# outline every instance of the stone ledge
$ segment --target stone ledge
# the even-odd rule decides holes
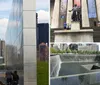
[[[72,22],[71,26],[71,30],[74,31],[75,31],[78,30],[76,31],[80,30],[80,22]]]
[[[54,33],[85,33],[83,32],[88,33],[93,33],[93,29],[86,29],[84,30],[75,30],[77,31],[69,30],[55,30]]]
[[[77,31],[65,30],[55,30],[54,33],[55,37],[54,41],[55,40],[54,42],[93,42],[93,30],[81,30]]]

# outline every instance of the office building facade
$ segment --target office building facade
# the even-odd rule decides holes
[[[5,49],[6,51],[5,45],[5,41],[4,40],[0,40],[0,56],[4,58],[6,56],[6,52]]]

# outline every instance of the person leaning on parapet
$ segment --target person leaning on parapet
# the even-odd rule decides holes
[[[17,71],[14,71],[13,75],[12,73],[13,79],[13,85],[18,85],[19,81],[19,77],[17,73]]]
[[[8,70],[6,72],[5,78],[6,76],[6,81],[7,85],[12,85],[12,72]]]
[[[72,20],[74,21],[78,21],[78,13],[79,7],[75,4],[72,10],[69,10],[69,12],[73,11],[72,16]]]

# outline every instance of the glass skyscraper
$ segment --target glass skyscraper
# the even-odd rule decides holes
[[[11,70],[17,70],[19,74],[20,73],[22,74],[19,76],[23,76],[24,79],[23,79],[24,84],[22,85],[36,85],[36,80],[37,82],[36,77],[36,16],[35,7],[36,1],[34,0],[13,0],[12,8],[11,13],[9,18],[8,29],[7,27],[6,38],[6,60],[7,68]]]

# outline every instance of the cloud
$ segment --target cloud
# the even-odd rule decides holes
[[[38,12],[37,10],[38,16],[38,23],[48,23],[49,21],[49,12],[44,10],[39,10]]]
[[[0,18],[8,18],[9,15],[12,7],[12,0],[0,0]]]
[[[36,10],[49,10],[49,8],[50,0],[36,0]]]
[[[1,39],[5,39],[5,35],[7,28],[8,23],[8,19],[4,18],[2,19],[0,19],[0,37]]]
[[[11,10],[12,4],[12,0],[0,0],[0,39],[5,39],[5,34],[7,29],[8,19],[7,19]]]
[[[7,27],[8,21],[8,19],[4,18],[2,19],[0,19],[0,26],[5,27]]]
[[[12,0],[0,0],[0,11],[7,11],[11,9],[12,4]]]

